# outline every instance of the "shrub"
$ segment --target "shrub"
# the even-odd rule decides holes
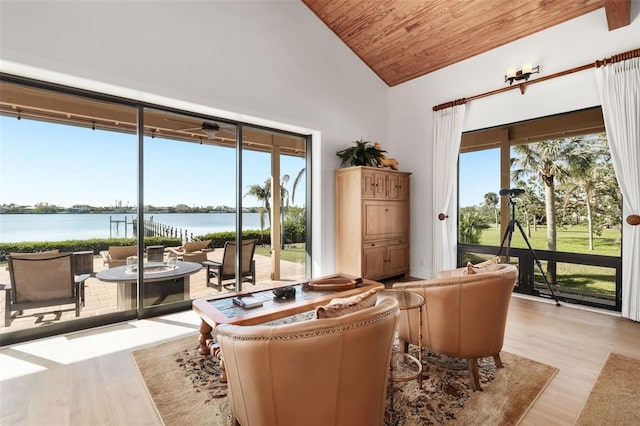
[[[30,253],[57,249],[62,252],[93,251],[94,255],[104,250],[108,250],[109,246],[123,246],[136,244],[136,238],[119,238],[117,239],[100,239],[78,240],[50,241],[39,241],[8,243],[0,243],[0,261],[6,261],[9,253]],[[178,246],[182,244],[180,238],[168,237],[145,237],[144,242],[145,246],[158,245],[163,245],[166,247]]]

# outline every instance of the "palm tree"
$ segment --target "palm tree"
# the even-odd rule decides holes
[[[295,202],[295,196],[296,190],[299,184],[302,180],[303,175],[305,174],[306,168],[302,168],[298,173],[295,179],[294,180],[293,186],[291,199],[291,203],[294,204]]]
[[[571,173],[586,172],[591,165],[590,159],[582,154],[581,150],[575,150],[576,146],[582,141],[582,137],[568,138],[518,145],[513,148],[518,157],[512,159],[512,167],[511,176],[514,181],[520,180],[529,174],[537,175],[544,184],[547,233],[547,248],[551,251],[556,251],[557,243],[556,226],[555,191],[556,180],[559,184],[571,177]],[[556,284],[556,262],[547,262],[547,280],[552,284]]]
[[[266,212],[268,216],[269,220],[269,224],[271,224],[271,210],[270,206],[271,192],[271,180],[267,179],[263,186],[256,184],[250,185],[247,191],[244,196],[254,196],[257,200],[262,202],[263,205],[260,211],[261,215],[260,216],[261,234],[264,230],[264,213]]]
[[[498,217],[497,213],[498,209],[497,208],[499,201],[498,195],[494,192],[489,192],[484,195],[484,204],[494,210],[495,222],[496,228],[498,228]]]
[[[484,222],[476,209],[462,212],[459,223],[460,241],[461,243],[470,244],[479,244],[482,230],[488,227]]]
[[[596,185],[599,173],[597,169],[593,168],[590,173],[583,175],[579,175],[575,177],[575,181],[568,183],[564,188],[567,194],[584,194],[584,200],[583,200],[586,210],[588,233],[588,244],[590,252],[594,250],[593,237],[593,219],[592,206],[594,202]],[[564,209],[566,209],[571,197],[566,197]]]
[[[285,218],[289,205],[289,191],[284,187],[288,182],[290,178],[288,174],[282,175],[280,186],[280,205],[281,227],[281,248],[284,249],[284,228]]]
[[[607,180],[608,170],[612,168],[609,157],[609,151],[607,145],[606,135],[601,134],[594,137],[584,138],[582,149],[582,156],[590,163],[588,168],[582,168],[575,171],[573,181],[568,183],[564,188],[567,194],[584,194],[584,205],[586,209],[587,223],[588,228],[589,250],[593,252],[594,248],[593,236],[595,228],[594,208],[603,202],[598,203],[598,198],[605,193],[616,192],[607,188],[603,190],[598,190]],[[570,197],[566,197],[565,204],[569,202]]]
[[[261,214],[260,222],[261,226],[261,232],[263,232],[264,226],[264,216],[265,210],[268,215],[270,227],[272,223],[271,216],[271,206],[270,201],[272,197],[271,183],[271,179],[266,179],[263,186],[256,184],[250,185],[245,193],[245,197],[250,195],[263,202],[263,208],[260,210]],[[286,173],[281,179],[280,188],[280,207],[281,223],[284,224],[284,220],[289,204],[289,193],[285,186],[290,178]],[[283,243],[281,243],[283,248],[284,248]]]

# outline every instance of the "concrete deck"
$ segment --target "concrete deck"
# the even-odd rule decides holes
[[[2,326],[0,333],[12,332],[21,329],[46,326],[48,324],[75,320],[74,305],[54,306],[36,309],[25,310],[22,316],[14,319],[9,327],[4,327],[5,292],[0,290],[0,321]],[[92,276],[85,283],[85,306],[81,308],[80,318],[97,316],[118,311],[117,302],[117,284],[104,282]],[[256,262],[256,286],[249,283],[243,283],[243,290],[248,290],[256,288],[269,288],[287,281],[296,281],[304,278],[305,268],[303,264],[285,261],[281,261],[281,279],[275,282],[270,279],[272,268],[271,258],[255,254],[254,258]],[[206,286],[205,267],[190,277],[190,299],[232,291],[234,280],[224,281],[231,289],[223,287],[221,291]],[[220,261],[223,254],[223,249],[217,249],[206,254],[209,260]],[[94,274],[106,268],[100,256],[94,256]],[[3,266],[0,270],[0,284],[9,283],[9,271]]]

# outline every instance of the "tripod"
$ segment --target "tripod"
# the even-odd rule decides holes
[[[521,225],[515,218],[515,202],[513,198],[524,192],[523,190],[519,189],[503,190],[500,191],[500,195],[509,195],[509,204],[511,207],[511,218],[508,223],[508,225],[503,237],[500,248],[496,256],[500,256],[502,251],[505,246],[505,242],[507,242],[506,251],[506,259],[505,263],[509,264],[511,243],[514,230],[516,225],[519,230],[541,274],[555,301],[557,306],[561,306],[544,272],[540,261],[536,255],[526,236]]]

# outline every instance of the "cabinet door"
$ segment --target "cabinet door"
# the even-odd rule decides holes
[[[362,170],[362,182],[363,186],[362,190],[362,194],[364,198],[384,198],[386,195],[386,173],[373,170]]]
[[[405,243],[406,244],[396,244],[387,246],[386,250],[385,275],[389,276],[407,273],[409,269],[409,244]]]
[[[388,177],[388,197],[391,199],[409,199],[409,176],[404,174],[391,173]]]
[[[375,279],[385,275],[384,264],[385,266],[385,249],[384,245],[379,245],[376,243],[371,243],[363,245],[362,256],[362,278]]]
[[[406,237],[408,234],[409,221],[408,210],[408,203],[401,201],[364,201],[363,206],[363,240],[369,240],[384,239],[398,237]]]

